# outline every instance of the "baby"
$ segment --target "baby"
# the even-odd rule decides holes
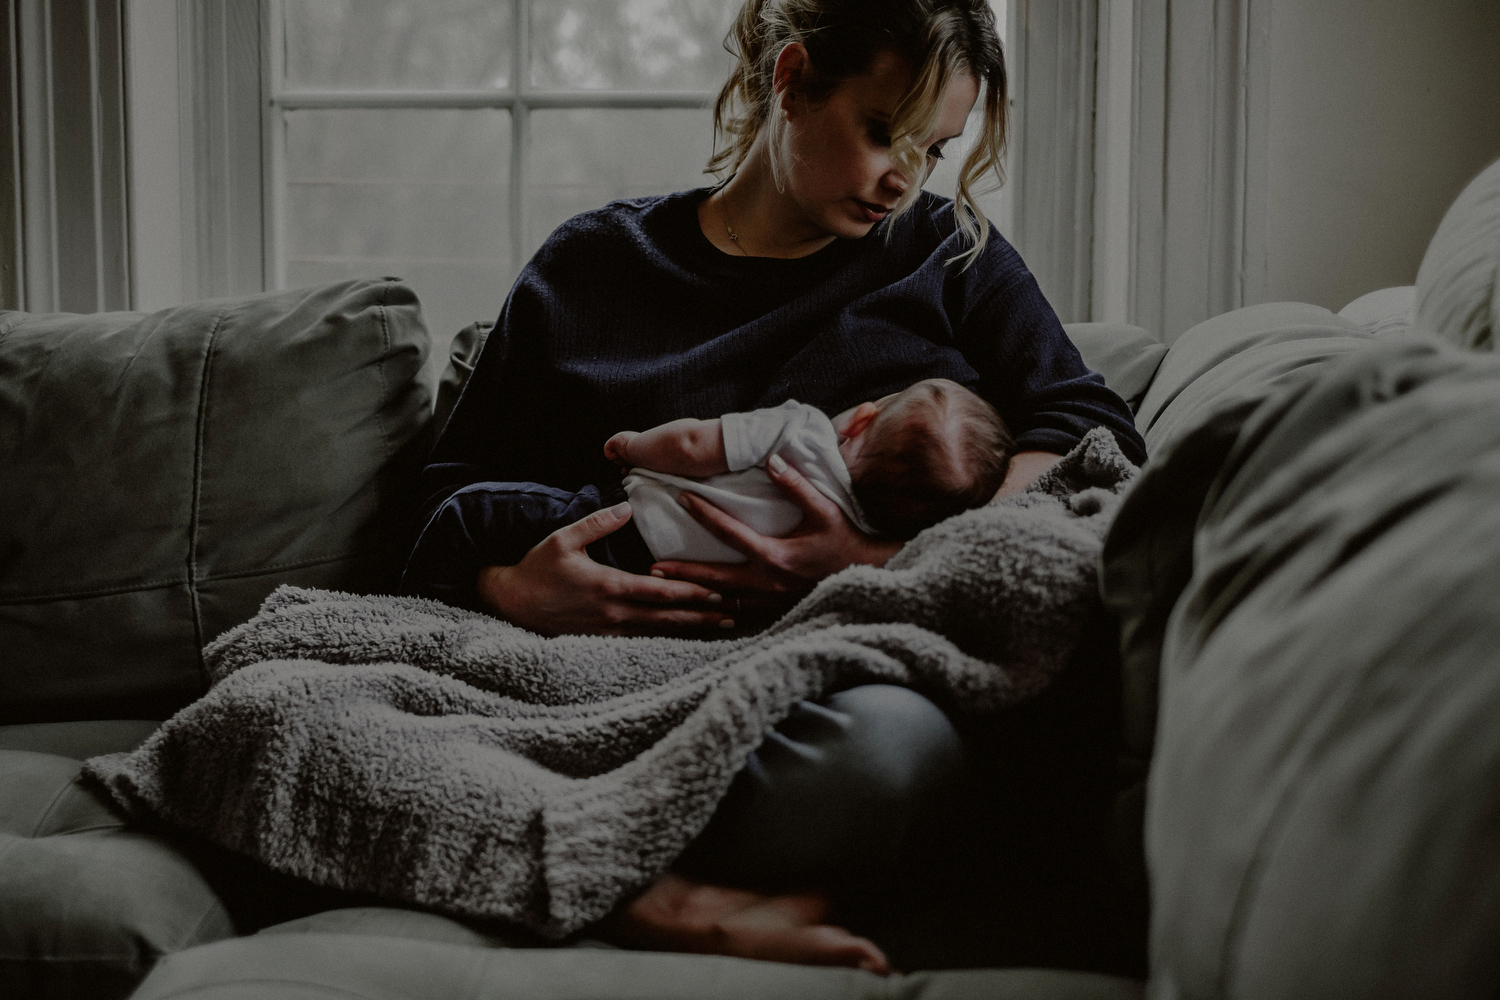
[[[992,406],[968,389],[947,379],[929,379],[876,401],[862,403],[830,420],[819,408],[790,401],[778,407],[706,420],[678,419],[643,432],[621,431],[604,444],[607,458],[629,471],[623,485],[633,511],[633,521],[654,559],[741,563],[746,558],[702,527],[677,501],[682,490],[699,495],[762,534],[782,537],[796,528],[803,511],[783,494],[762,468],[776,454],[831,500],[865,533],[905,540],[944,518],[988,502],[1003,482],[1014,445],[1007,428]],[[620,566],[640,573],[647,567]]]

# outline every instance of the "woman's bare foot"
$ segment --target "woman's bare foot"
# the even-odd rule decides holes
[[[885,956],[875,944],[840,927],[822,923],[832,909],[826,895],[810,892],[772,896],[702,883],[668,872],[634,900],[601,923],[600,929],[608,939],[634,948],[715,954],[802,964],[848,966],[887,975],[891,970]]]

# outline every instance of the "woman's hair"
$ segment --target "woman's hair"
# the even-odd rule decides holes
[[[887,219],[887,226],[914,204],[926,174],[926,150],[919,145],[935,128],[942,92],[956,75],[968,74],[982,83],[983,124],[980,136],[960,167],[954,206],[957,223],[970,243],[965,267],[979,256],[988,237],[988,221],[975,201],[974,182],[991,172],[997,188],[1003,181],[1003,156],[1007,131],[1007,80],[1002,49],[988,0],[746,0],[723,44],[738,62],[715,102],[715,130],[729,141],[712,156],[706,169],[719,176],[739,168],[762,128],[781,128],[773,82],[776,59],[786,45],[799,42],[807,49],[811,70],[802,92],[813,104],[824,99],[844,80],[868,72],[876,55],[886,51],[904,58],[914,69],[912,83],[895,110],[890,127],[892,159],[911,184]],[[780,169],[773,151],[770,166],[780,185]]]
[[[854,495],[871,526],[885,536],[904,540],[945,518],[988,502],[1003,484],[1015,446],[1008,428],[992,405],[965,387],[944,379],[928,379],[913,385],[885,406],[864,433],[870,437],[861,450],[857,468],[850,470]]]

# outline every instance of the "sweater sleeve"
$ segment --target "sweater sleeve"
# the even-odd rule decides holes
[[[1019,451],[1032,450],[1066,454],[1096,425],[1109,428],[1126,457],[1138,464],[1145,460],[1145,448],[1127,404],[1104,384],[1103,377],[1088,369],[1031,274],[1009,243],[992,231],[987,280],[969,285],[975,290],[958,320],[956,335],[960,351],[980,375],[979,393],[991,402],[1009,425]]]

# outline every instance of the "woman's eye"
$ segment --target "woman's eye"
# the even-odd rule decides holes
[[[891,145],[891,138],[888,129],[882,125],[872,124],[869,128],[868,132],[870,141],[876,145],[887,147]]]
[[[928,148],[928,155],[938,160],[944,159],[942,147],[935,145]]]

